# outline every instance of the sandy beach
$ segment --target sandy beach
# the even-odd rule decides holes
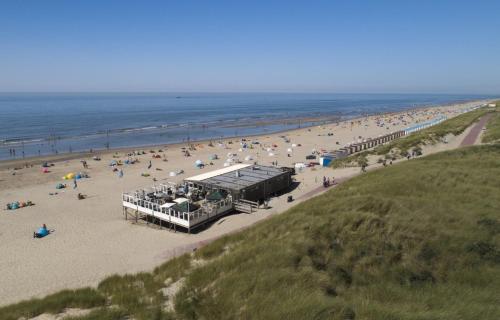
[[[120,194],[164,181],[179,181],[193,175],[221,168],[228,153],[237,153],[241,162],[249,154],[260,164],[270,165],[276,160],[279,166],[292,166],[298,162],[306,162],[305,157],[313,151],[330,151],[361,139],[375,137],[444,115],[450,118],[471,107],[484,102],[472,102],[463,104],[425,108],[380,116],[372,116],[331,124],[248,138],[261,143],[252,149],[240,149],[240,138],[213,141],[213,147],[206,141],[193,143],[195,150],[186,158],[181,151],[185,144],[142,148],[147,154],[134,156],[140,161],[132,165],[120,166],[124,174],[122,178],[109,166],[110,161],[126,160],[131,150],[100,152],[101,161],[94,161],[89,153],[29,160],[34,163],[48,161],[55,164],[44,174],[39,164],[22,168],[26,161],[19,160],[0,163],[0,257],[0,271],[0,305],[51,293],[61,289],[95,285],[106,276],[150,270],[169,258],[192,249],[219,236],[236,231],[281,212],[310,196],[312,192],[320,187],[323,176],[343,179],[358,174],[360,168],[331,169],[318,166],[304,169],[295,176],[300,185],[290,193],[298,201],[286,203],[286,195],[271,200],[269,209],[250,214],[233,214],[216,221],[206,229],[194,234],[168,231],[123,220]],[[448,144],[424,147],[424,154],[458,147],[461,136],[449,139]],[[78,180],[78,187],[73,190],[73,182],[61,180],[69,172],[87,172],[90,178]],[[33,239],[32,233],[44,223],[55,232],[42,239]],[[7,202],[31,200],[36,205],[15,210],[6,210]],[[202,169],[196,168],[194,164],[199,159],[208,164]],[[184,170],[183,174],[169,178],[169,172]],[[66,183],[68,188],[56,190],[57,183]],[[78,192],[88,196],[85,200],[77,200]],[[208,160],[211,154],[218,154],[219,160]],[[87,161],[89,168],[84,170],[81,160]],[[290,152],[291,143],[299,145]],[[271,148],[274,156],[270,156],[266,148]],[[161,158],[153,158],[153,149]],[[150,160],[153,168],[147,169]]]

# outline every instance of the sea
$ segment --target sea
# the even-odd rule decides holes
[[[182,142],[270,133],[319,124],[326,121],[343,120],[370,114],[399,111],[413,108],[492,98],[484,95],[393,94],[340,94],[284,93],[0,93],[0,160],[95,150],[129,147],[143,147]]]

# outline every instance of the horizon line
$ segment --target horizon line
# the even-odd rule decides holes
[[[202,91],[204,90],[196,91],[156,91],[152,90],[136,91],[120,91],[116,90],[102,91],[97,90],[97,91],[84,90],[80,91],[27,91],[0,91],[0,94],[337,94],[346,95],[350,94],[369,95],[458,95],[471,96],[475,95],[480,96],[500,96],[500,93],[467,93],[445,92],[354,92],[316,91]]]

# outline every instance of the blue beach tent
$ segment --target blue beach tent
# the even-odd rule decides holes
[[[40,227],[37,232],[37,236],[40,237],[44,237],[48,235],[49,233],[50,232],[46,229],[42,227]]]

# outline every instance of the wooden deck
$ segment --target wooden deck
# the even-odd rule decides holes
[[[157,219],[171,227],[179,226],[187,229],[189,233],[193,229],[233,210],[233,204],[231,198],[224,199],[217,202],[206,202],[202,203],[200,208],[194,211],[188,212],[179,212],[166,207],[162,207],[158,204],[135,197],[128,194],[123,194],[122,197],[125,219],[128,219],[129,215],[137,221],[145,217],[149,217],[154,220]]]

